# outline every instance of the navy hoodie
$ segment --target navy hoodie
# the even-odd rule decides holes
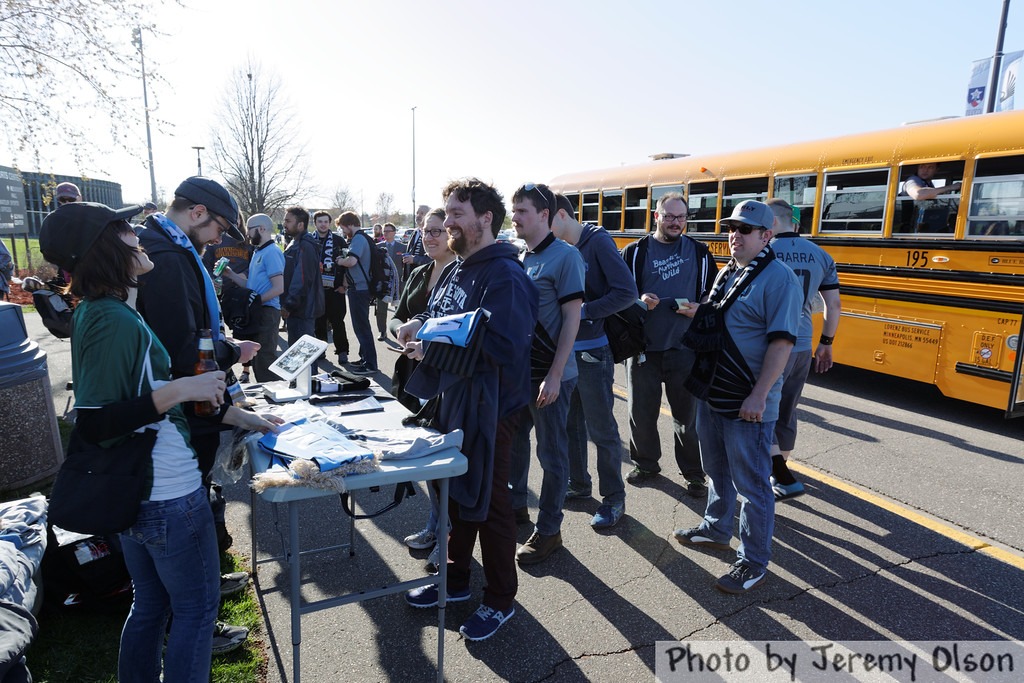
[[[420,320],[484,308],[490,312],[483,349],[472,377],[465,378],[419,363],[410,380],[406,391],[425,400],[442,395],[438,415],[439,428],[446,432],[461,428],[464,432],[463,451],[469,462],[467,472],[451,482],[450,496],[460,505],[460,516],[467,521],[485,521],[490,502],[497,422],[527,405],[532,395],[530,380],[530,349],[538,312],[538,291],[518,260],[518,250],[511,244],[496,243],[448,266],[434,289],[426,312],[415,317]]]

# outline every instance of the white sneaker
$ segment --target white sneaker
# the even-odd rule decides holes
[[[437,539],[434,530],[425,527],[423,530],[405,537],[404,542],[409,548],[420,550],[429,548],[435,544]]]

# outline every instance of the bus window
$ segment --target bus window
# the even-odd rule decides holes
[[[633,230],[642,232],[646,230],[646,219],[648,210],[647,191],[646,187],[639,188],[627,188],[625,196],[625,216],[623,227],[626,230]]]
[[[730,216],[735,206],[745,200],[755,200],[763,202],[767,198],[768,190],[768,179],[765,177],[730,180],[723,181],[722,218]]]
[[[951,236],[954,232],[960,200],[960,183],[963,177],[964,161],[936,163],[904,164],[900,170],[900,192],[896,199],[892,227],[893,235],[944,235]],[[909,181],[919,188],[948,189],[933,197],[914,200],[906,189]]]
[[[562,193],[569,201],[572,205],[574,210],[574,217],[579,221],[580,211],[580,201],[581,195],[578,193]]]
[[[889,168],[868,171],[836,172],[826,173],[819,232],[882,232],[889,174]]]
[[[800,208],[800,224],[799,233],[810,236],[814,223],[814,210],[816,195],[817,175],[800,175],[798,176],[777,176],[774,180],[773,197],[783,199],[793,206]]]
[[[600,224],[600,219],[599,211],[600,207],[600,200],[599,193],[595,192],[588,192],[583,193],[582,214],[582,222],[587,222],[595,224]]]
[[[655,224],[655,213],[657,209],[657,201],[666,194],[671,193],[677,193],[685,195],[683,185],[669,185],[667,186],[659,186],[651,187],[650,196],[650,225],[653,231]]]
[[[618,231],[622,229],[622,222],[623,190],[608,190],[603,193],[602,206],[602,222],[600,223],[607,231]]]
[[[689,185],[688,207],[689,211],[688,222],[688,232],[715,232],[716,226],[716,214],[718,195],[718,182],[696,182]]]
[[[1024,237],[1024,155],[999,158],[981,159],[977,161],[975,175],[972,187],[967,234],[971,237]]]

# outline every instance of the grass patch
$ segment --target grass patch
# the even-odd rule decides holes
[[[4,244],[15,258],[15,267],[17,271],[27,269],[36,270],[46,263],[40,251],[37,238],[25,238],[21,236],[16,236],[8,235],[1,238]],[[26,240],[28,249],[26,252]]]
[[[70,681],[116,683],[119,637],[130,606],[130,600],[125,599],[110,605],[105,612],[75,612],[46,609],[39,617],[40,629],[39,634],[27,653],[27,663],[35,681],[43,683]],[[242,647],[232,653],[213,657],[211,677],[212,683],[252,683],[265,680],[267,663],[258,635],[262,629],[261,613],[251,584],[245,591],[222,600],[219,620],[247,627],[251,636]],[[225,552],[221,558],[222,572],[247,570],[237,556]]]
[[[41,683],[52,682],[115,683],[120,633],[130,608],[130,598],[110,604],[103,612],[77,612],[47,608],[39,615],[39,634],[27,653],[27,662],[34,680]],[[213,657],[211,677],[212,683],[254,683],[266,680],[267,658],[259,643],[263,627],[261,611],[251,584],[245,591],[222,600],[218,617],[221,621],[248,628],[251,636],[242,647],[234,652]],[[1,500],[14,500],[26,497],[37,490],[47,496],[53,486],[51,482],[43,486],[37,485],[0,494]],[[221,572],[250,571],[239,556],[224,552],[221,556]],[[58,426],[65,449],[73,424],[58,417]]]

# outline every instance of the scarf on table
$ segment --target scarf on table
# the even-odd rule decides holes
[[[751,262],[742,268],[733,258],[718,274],[709,295],[708,302],[700,306],[683,340],[684,345],[696,351],[696,358],[689,376],[684,385],[696,398],[707,401],[714,411],[738,415],[740,407],[753,388],[756,378],[729,334],[725,324],[725,313],[776,256],[770,245],[766,245]],[[726,291],[726,284],[738,270],[739,274]]]
[[[175,224],[162,213],[158,213],[151,216],[160,226],[175,244],[189,251],[195,259],[203,280],[207,312],[209,317],[208,326],[211,331],[212,339],[216,341],[221,338],[220,331],[220,308],[219,303],[212,279],[203,262],[199,253],[182,229]]]

